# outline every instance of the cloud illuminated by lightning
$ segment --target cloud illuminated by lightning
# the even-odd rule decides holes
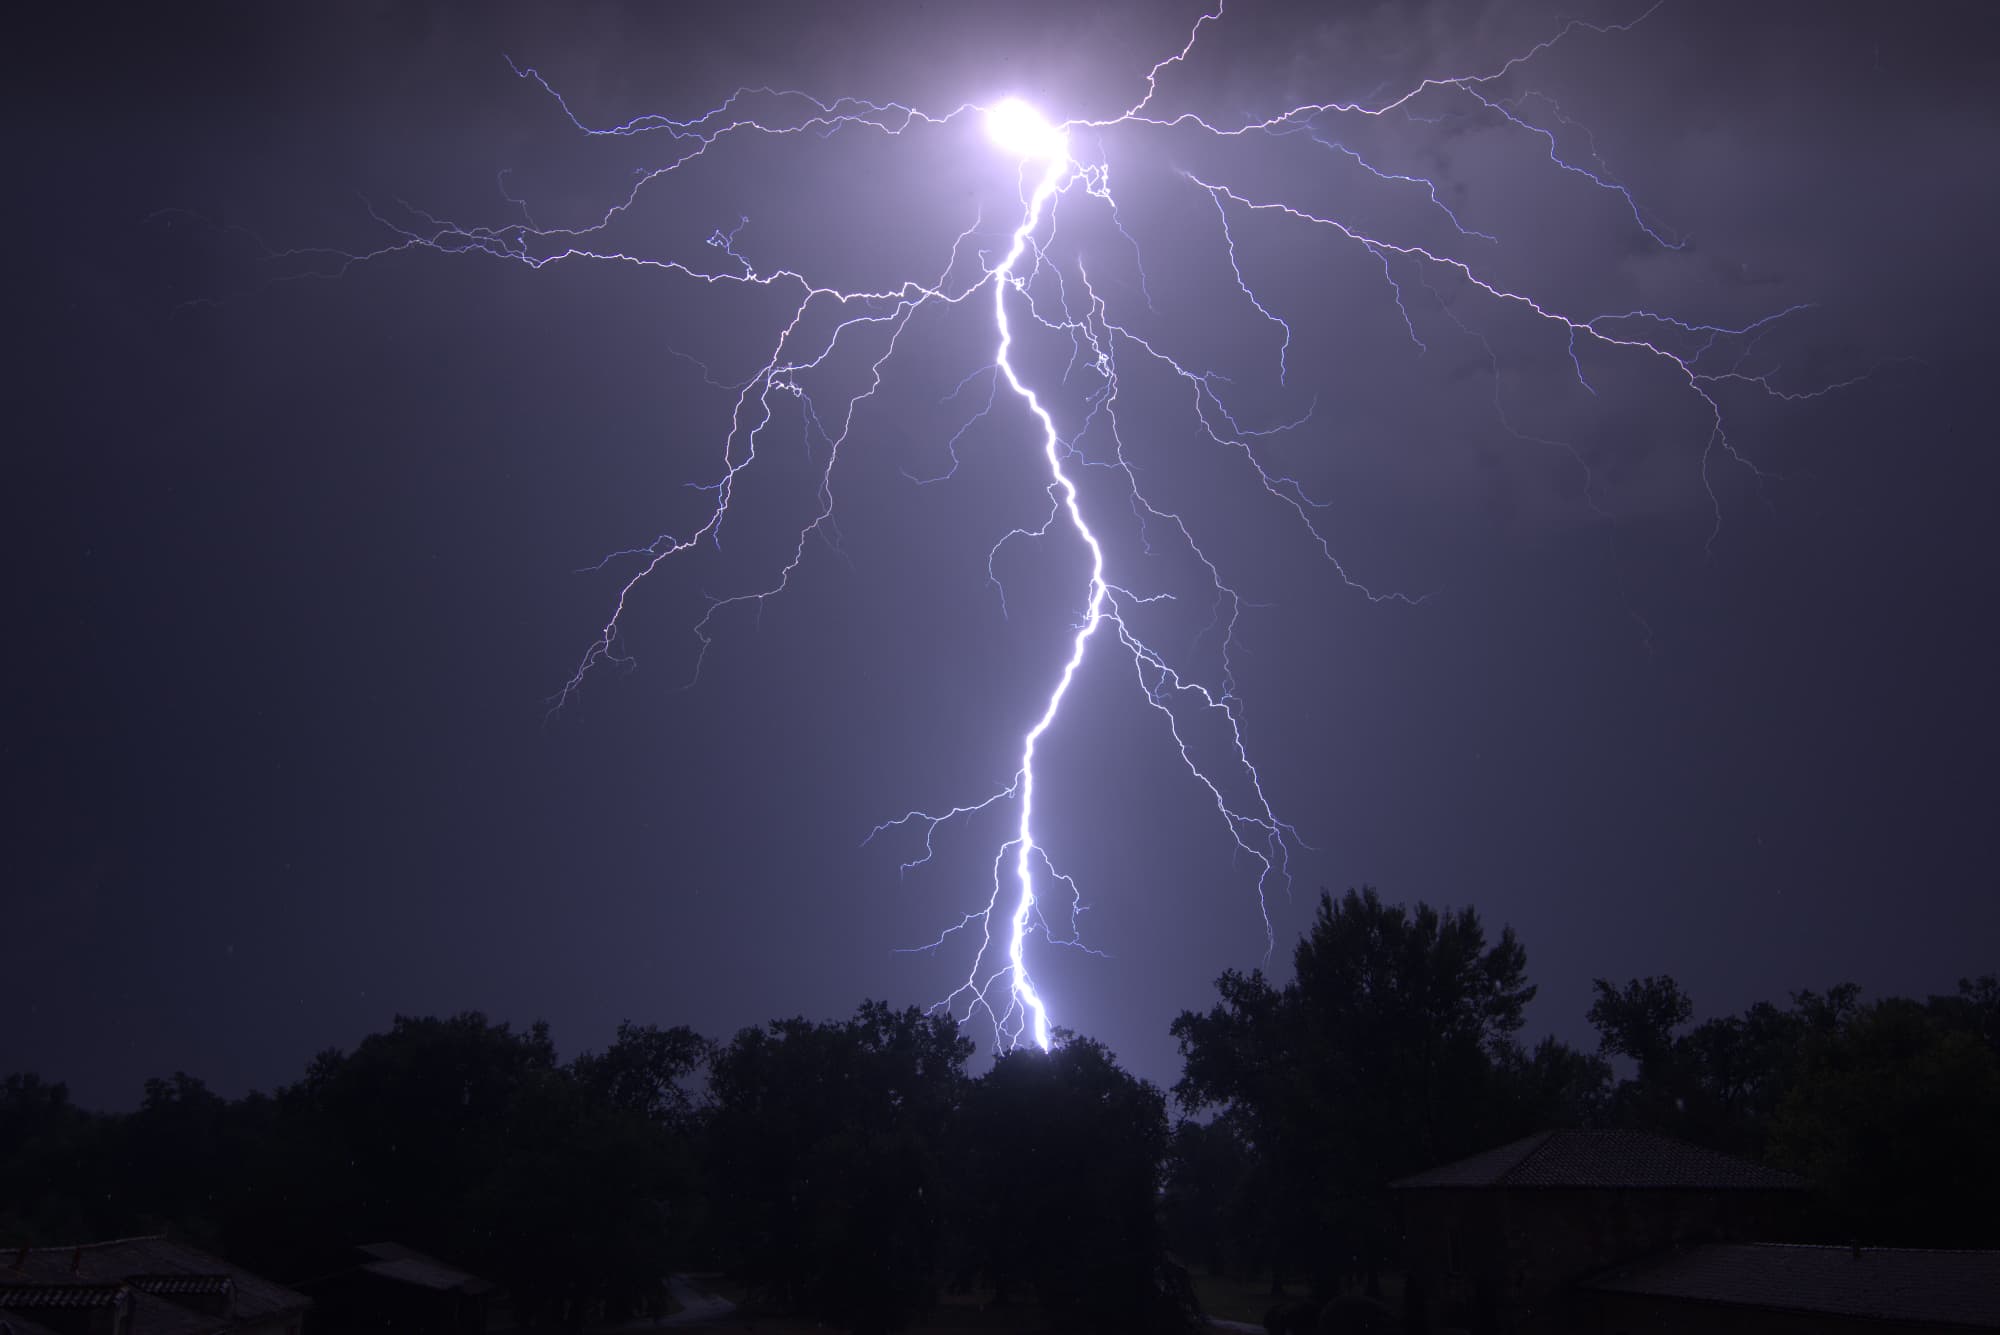
[[[1068,156],[1068,138],[1066,132],[1050,124],[1040,111],[1022,99],[1010,97],[1002,100],[986,112],[985,125],[988,136],[999,149],[1026,162],[1050,162],[1053,169],[1066,163]],[[1033,224],[1032,215],[1027,221]]]
[[[796,405],[809,440],[819,440],[816,508],[776,566],[710,603],[692,627],[696,677],[722,612],[782,594],[818,539],[832,540],[837,468],[919,311],[990,321],[991,364],[970,369],[953,396],[986,379],[987,397],[967,427],[1011,394],[1032,418],[1050,506],[1039,524],[1000,534],[987,568],[1008,544],[1072,534],[1088,557],[1076,574],[1076,618],[1035,715],[1022,721],[1011,779],[974,800],[885,820],[867,840],[901,835],[917,841],[904,870],[926,865],[947,833],[981,814],[1012,811],[1012,833],[993,851],[990,882],[925,951],[973,941],[964,981],[938,1004],[960,1018],[987,1017],[999,1046],[1051,1043],[1050,1010],[1029,958],[1037,944],[1080,948],[1078,887],[1053,861],[1037,825],[1038,757],[1091,653],[1119,655],[1251,875],[1268,945],[1273,938],[1266,893],[1287,883],[1298,835],[1277,813],[1253,760],[1233,665],[1246,600],[1197,536],[1202,522],[1150,495],[1121,434],[1121,369],[1141,365],[1173,385],[1197,431],[1238,463],[1283,518],[1301,528],[1339,581],[1372,602],[1421,603],[1422,598],[1364,583],[1343,566],[1320,499],[1273,461],[1275,440],[1305,421],[1247,422],[1229,402],[1230,381],[1179,352],[1151,319],[1152,283],[1119,213],[1103,143],[1110,131],[1191,133],[1216,146],[1301,135],[1449,224],[1444,243],[1386,235],[1337,214],[1202,171],[1181,171],[1182,207],[1209,218],[1236,293],[1271,333],[1274,380],[1287,383],[1295,339],[1281,302],[1247,278],[1238,250],[1244,232],[1355,249],[1373,261],[1415,349],[1424,350],[1418,315],[1436,313],[1494,351],[1473,323],[1481,312],[1520,314],[1566,353],[1578,386],[1596,396],[1584,354],[1653,368],[1684,393],[1705,423],[1698,464],[1718,524],[1722,515],[1711,473],[1722,461],[1764,475],[1730,436],[1721,397],[1725,386],[1788,399],[1833,387],[1783,388],[1754,354],[1758,338],[1797,306],[1734,325],[1697,322],[1650,310],[1576,312],[1492,275],[1497,237],[1467,222],[1429,177],[1380,165],[1344,140],[1341,126],[1450,108],[1537,143],[1554,170],[1609,196],[1644,243],[1667,251],[1685,246],[1590,154],[1585,162],[1561,150],[1574,125],[1545,97],[1509,94],[1506,82],[1559,42],[1625,34],[1652,10],[1617,25],[1573,21],[1485,70],[1435,75],[1374,101],[1306,103],[1260,119],[1223,123],[1163,107],[1162,84],[1224,17],[1221,5],[1195,19],[1183,44],[1144,72],[1142,94],[1110,118],[1055,122],[1018,97],[933,114],[898,103],[749,87],[688,120],[651,115],[613,126],[588,125],[534,69],[515,66],[586,136],[649,137],[662,152],[603,213],[575,227],[541,226],[501,182],[518,221],[467,225],[408,206],[370,212],[390,236],[369,251],[266,250],[280,277],[330,276],[401,251],[476,254],[537,269],[561,263],[615,264],[673,281],[782,294],[789,310],[756,371],[729,387],[732,407],[715,470],[699,484],[710,500],[695,526],[607,556],[597,569],[622,571],[603,627],[555,698],[559,708],[603,665],[628,662],[620,636],[638,587],[685,552],[719,542],[738,492],[787,403]],[[978,218],[951,238],[936,269],[864,291],[836,285],[751,255],[735,217],[708,236],[708,258],[629,250],[612,235],[645,192],[670,189],[680,168],[750,137],[869,135],[891,138],[958,135],[975,122],[991,142],[997,169],[1015,173],[1019,211],[995,253],[982,253]],[[1128,253],[1091,257],[1091,265],[1133,270],[1147,310],[1123,311],[1080,254],[1055,249],[1059,212],[1099,210]],[[1205,606],[1220,665],[1204,675],[1141,635],[1141,609],[1175,598]],[[1112,552],[1079,484],[1082,468],[1102,470],[1138,522],[1139,550]],[[1072,351],[1061,383],[1040,383],[1017,362],[1017,329],[1038,331]],[[1143,559],[1169,549],[1201,571],[1199,588],[1140,593]],[[1585,498],[1596,505],[1586,461],[1574,448],[1518,430],[1499,403],[1494,408],[1515,438],[1565,449],[1585,473]],[[1066,432],[1047,397],[1064,389],[1082,417]],[[961,430],[944,444],[955,464]]]

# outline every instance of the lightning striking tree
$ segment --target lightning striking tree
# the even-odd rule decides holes
[[[1230,379],[1176,346],[1178,331],[1149,320],[1152,280],[1119,212],[1108,145],[1168,134],[1199,139],[1225,167],[1179,171],[1182,204],[1214,213],[1216,246],[1237,296],[1271,332],[1273,380],[1289,383],[1295,335],[1281,300],[1247,277],[1238,248],[1251,233],[1294,247],[1323,244],[1369,257],[1415,348],[1425,348],[1419,321],[1444,320],[1493,353],[1486,324],[1508,317],[1564,351],[1578,387],[1596,397],[1592,367],[1611,364],[1676,385],[1701,426],[1691,446],[1719,523],[1712,471],[1725,464],[1763,475],[1730,436],[1722,397],[1727,388],[1791,399],[1833,388],[1785,389],[1757,353],[1758,340],[1797,306],[1726,325],[1651,310],[1577,311],[1498,275],[1495,235],[1471,226],[1432,177],[1383,165],[1335,137],[1341,125],[1471,114],[1546,150],[1547,171],[1579,180],[1622,208],[1638,241],[1668,251],[1683,245],[1589,154],[1565,152],[1571,126],[1552,102],[1513,91],[1520,74],[1562,41],[1618,39],[1647,16],[1609,25],[1572,20],[1533,45],[1481,69],[1433,74],[1385,97],[1300,104],[1263,118],[1226,122],[1169,107],[1162,83],[1224,19],[1221,6],[1195,19],[1182,45],[1145,71],[1140,96],[1115,116],[1055,121],[1018,97],[934,113],[898,103],[749,88],[686,120],[654,114],[613,126],[589,126],[532,67],[513,71],[543,88],[581,134],[657,141],[662,152],[601,215],[572,228],[522,221],[472,226],[411,209],[372,213],[390,237],[371,251],[269,251],[282,276],[330,276],[401,251],[481,256],[534,268],[587,263],[622,266],[663,281],[769,294],[786,310],[757,370],[730,387],[732,406],[698,524],[604,559],[620,575],[606,621],[555,698],[559,709],[602,667],[629,664],[622,637],[638,589],[693,549],[718,542],[786,400],[796,401],[817,439],[817,507],[781,560],[710,603],[692,626],[694,678],[724,612],[783,594],[817,539],[831,539],[836,475],[845,451],[868,444],[870,409],[917,316],[982,325],[992,355],[959,383],[992,377],[983,417],[1007,394],[1026,409],[1050,507],[1038,523],[998,535],[987,567],[1009,543],[1073,538],[1086,557],[1074,574],[1075,624],[1050,671],[1039,711],[1021,720],[1011,777],[991,792],[886,820],[867,839],[901,833],[918,840],[911,870],[979,813],[1011,811],[1012,827],[990,858],[990,882],[926,950],[967,949],[964,981],[937,1004],[961,1019],[986,1016],[999,1046],[1051,1045],[1051,1017],[1030,954],[1042,946],[1080,947],[1078,886],[1052,859],[1037,812],[1040,743],[1064,723],[1076,676],[1094,654],[1121,658],[1226,836],[1248,864],[1270,943],[1267,892],[1287,884],[1298,836],[1279,814],[1253,761],[1233,660],[1247,598],[1200,537],[1204,518],[1158,497],[1128,450],[1120,419],[1135,367],[1178,387],[1194,428],[1308,536],[1336,578],[1372,602],[1423,600],[1366,585],[1343,566],[1320,499],[1274,459],[1274,441],[1306,420],[1256,422],[1234,406]],[[833,284],[801,268],[762,266],[740,242],[741,224],[709,236],[710,260],[646,251],[620,242],[618,223],[650,192],[671,191],[690,164],[755,138],[864,136],[950,142],[982,127],[1002,168],[1016,173],[1016,213],[1002,231],[975,217],[948,243],[941,268],[868,289]],[[1442,242],[1411,239],[1227,176],[1231,151],[1249,142],[1307,141],[1430,212]],[[1155,606],[1176,603],[1206,608],[1201,634],[1220,650],[1201,662],[1146,629]],[[1147,559],[1169,549],[1197,577],[1192,587],[1162,588]],[[1046,376],[1020,356],[1024,337],[1068,352],[1064,372]],[[1500,424],[1518,440],[1567,450],[1596,499],[1583,453],[1517,428],[1495,392]],[[1107,495],[1129,507],[1137,540],[1114,543],[1101,506]],[[1068,237],[1088,220],[1124,247],[1099,253]],[[1081,469],[1097,470],[1107,483],[1081,487]]]

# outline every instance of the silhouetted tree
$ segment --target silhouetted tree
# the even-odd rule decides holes
[[[638,1113],[654,1121],[681,1128],[692,1127],[700,1102],[693,1080],[710,1065],[715,1045],[686,1026],[636,1025],[628,1020],[619,1023],[614,1041],[602,1054],[582,1053],[571,1064],[572,1073],[591,1094],[609,1105]]]
[[[961,1131],[968,1155],[962,1205],[983,1267],[1002,1300],[1029,1289],[1048,1318],[1066,1327],[1111,1331],[1167,1331],[1196,1319],[1192,1307],[1179,1305],[1182,1286],[1168,1266],[1156,1205],[1168,1140],[1164,1097],[1156,1087],[1122,1070],[1106,1047],[1090,1040],[1062,1034],[1051,1052],[1023,1048],[1005,1054],[967,1093]]]
[[[1835,1033],[1853,1007],[1859,989],[1844,983],[1823,995],[1805,990],[1794,995],[1789,1009],[1758,1001],[1739,1015],[1706,1020],[1680,1041],[1683,1091],[1679,1134],[1722,1151],[1765,1158],[1778,1111],[1800,1074],[1807,1045],[1816,1037]]]
[[[330,1263],[355,1242],[391,1237],[476,1269],[496,1260],[487,1249],[494,1222],[475,1217],[465,1206],[481,1192],[485,1177],[503,1160],[510,1122],[531,1085],[555,1077],[555,1052],[544,1025],[522,1034],[473,1012],[447,1018],[397,1016],[388,1032],[368,1036],[350,1053],[328,1050],[313,1059],[303,1080],[278,1095],[289,1145],[285,1163],[301,1196],[314,1202],[313,1237],[299,1240],[314,1253],[292,1259],[306,1270]]]
[[[406,1243],[504,1283],[523,1318],[550,1326],[575,1326],[600,1314],[627,1310],[653,1291],[675,1260],[674,1207],[692,1191],[686,1148],[644,1111],[559,1065],[545,1024],[521,1033],[470,1012],[450,1018],[397,1017],[389,1031],[365,1038],[351,1053],[323,1052],[298,1084],[280,1091],[258,1172],[259,1202],[231,1231],[232,1255],[284,1277],[323,1274],[351,1264],[355,1243],[387,1239]],[[274,1217],[288,1220],[282,1231],[268,1228]]]
[[[1275,1223],[1266,1207],[1272,1191],[1264,1164],[1239,1126],[1240,1116],[1226,1112],[1206,1122],[1183,1119],[1174,1128],[1169,1147],[1162,1203],[1168,1245],[1186,1262],[1203,1266],[1211,1275],[1252,1275],[1266,1264],[1274,1241],[1267,1235]]]
[[[223,1215],[235,1205],[234,1190],[248,1176],[239,1160],[245,1147],[233,1133],[231,1106],[198,1079],[178,1070],[169,1078],[147,1078],[139,1110],[121,1122],[115,1135],[119,1175],[135,1220],[142,1231],[174,1224],[178,1231],[198,1241],[215,1242]],[[245,1109],[245,1121],[256,1115]]]
[[[1265,1248],[1257,1263],[1270,1271],[1274,1291],[1314,1254],[1324,1173],[1316,1158],[1319,1138],[1312,1123],[1314,1111],[1304,1053],[1303,1013],[1294,988],[1276,989],[1259,970],[1246,974],[1227,969],[1216,981],[1220,1002],[1206,1014],[1183,1012],[1171,1026],[1183,1059],[1183,1074],[1172,1092],[1187,1113],[1210,1109],[1229,1119],[1257,1161],[1257,1181],[1265,1191],[1259,1206],[1267,1224],[1253,1240]]]
[[[1974,1036],[2000,1057],[2000,976],[1988,974],[1975,979],[1960,979],[1955,995],[1929,997],[1927,1007],[1947,1028]]]
[[[1831,1236],[1892,1245],[2000,1245],[2000,1226],[1991,1208],[2000,1188],[2000,1059],[1978,1031],[1954,1023],[1964,1012],[1893,998],[1853,1009],[1843,1023],[1816,1031],[1805,1041],[1802,1069],[1777,1114],[1773,1137],[1774,1158],[1809,1177],[1821,1190],[1823,1223]]]
[[[544,1324],[578,1325],[599,1317],[631,1315],[659,1291],[664,1276],[691,1247],[686,1217],[695,1186],[689,1147],[680,1135],[663,1129],[643,1109],[611,1101],[562,1070],[535,1073],[518,1090],[499,1132],[495,1156],[463,1204],[469,1215],[492,1225],[466,1255],[478,1257],[494,1276],[506,1278],[516,1310]]]
[[[1276,1209],[1308,1244],[1323,1287],[1331,1287],[1337,1268],[1371,1272],[1392,1256],[1395,1233],[1385,1189],[1389,1180],[1486,1146],[1520,1122],[1495,1060],[1508,1052],[1535,989],[1526,982],[1526,953],[1509,928],[1490,946],[1476,911],[1385,905],[1372,888],[1334,899],[1323,892],[1313,924],[1294,952],[1295,981],[1277,990],[1259,975],[1225,974],[1217,983],[1222,1002],[1205,1015],[1185,1011],[1172,1026],[1186,1065],[1174,1094],[1189,1112],[1212,1106],[1237,1113],[1272,1166]],[[1274,1282],[1291,1257],[1273,1256]]]
[[[1600,1033],[1600,1052],[1634,1059],[1635,1076],[1618,1082],[1604,1115],[1609,1124],[1665,1133],[1728,1152],[1763,1157],[1777,1111],[1798,1077],[1805,1051],[1812,1041],[1838,1032],[1855,1010],[1859,989],[1849,983],[1821,992],[1794,992],[1789,1009],[1759,1001],[1737,1016],[1714,1017],[1688,1030],[1693,1002],[1670,977],[1632,979],[1621,989],[1600,978],[1588,1017]]]
[[[502,1282],[529,1323],[568,1329],[636,1311],[699,1242],[756,1289],[799,1311],[867,1332],[896,1328],[933,1300],[945,1262],[1040,1304],[1049,1323],[1107,1330],[1166,1329],[1193,1319],[1183,1276],[1164,1253],[1168,1236],[1202,1265],[1313,1279],[1318,1296],[1285,1308],[1306,1323],[1379,1317],[1368,1304],[1324,1302],[1343,1277],[1381,1264],[1394,1246],[1383,1186],[1393,1178],[1549,1125],[1647,1125],[1800,1170],[1822,1189],[1816,1220],[1826,1240],[1953,1246],[2000,1244],[1990,1207],[2000,1179],[2000,979],[1962,980],[1954,994],[1862,1004],[1852,984],[1692,1024],[1693,1004],[1670,977],[1598,983],[1589,1018],[1600,1034],[1600,1056],[1548,1039],[1527,1050],[1515,1041],[1530,988],[1524,952],[1509,931],[1489,945],[1476,913],[1385,905],[1370,889],[1322,899],[1282,988],[1258,973],[1221,975],[1216,1006],[1173,1023],[1186,1066],[1174,1094],[1184,1111],[1214,1113],[1168,1132],[1163,1097],[1094,1042],[1067,1036],[1053,1052],[1012,1052],[974,1081],[963,1070],[971,1048],[949,1019],[867,1002],[846,1022],[781,1021],[717,1049],[689,1029],[623,1023],[610,1047],[559,1066],[545,1026],[517,1032],[477,1015],[399,1019],[349,1052],[327,1051],[277,1095],[224,1100],[184,1073],[147,1082],[140,1107],[120,1116],[78,1110],[63,1086],[20,1073],[0,1080],[0,1244],[41,1244],[169,1229],[282,1279],[301,1280],[352,1264],[357,1241],[401,1240]],[[1613,1088],[1606,1056],[1630,1059],[1634,1075]]]
[[[66,1084],[46,1082],[32,1073],[14,1073],[0,1082],[0,1242],[22,1245],[50,1245],[94,1235],[116,1221],[105,1217],[104,1203],[110,1185],[103,1147],[106,1123],[72,1104]]]
[[[941,1157],[947,1152],[971,1046],[950,1018],[868,1002],[848,1022],[817,1023],[797,1018],[743,1031],[713,1059],[711,1084],[715,1105],[710,1134],[711,1213],[728,1268],[747,1284],[801,1311],[863,1331],[893,1330],[934,1301],[944,1225]]]
[[[1684,1132],[1686,1100],[1693,1093],[1695,1073],[1680,1034],[1692,1017],[1693,1003],[1670,976],[1633,979],[1620,989],[1601,977],[1592,981],[1595,996],[1586,1017],[1599,1034],[1599,1054],[1629,1058],[1636,1065],[1636,1078],[1620,1081],[1613,1094],[1612,1119],[1617,1125],[1678,1135]]]
[[[1600,1051],[1633,1059],[1638,1065],[1642,1078],[1657,1073],[1672,1062],[1677,1032],[1689,1022],[1693,1011],[1692,1002],[1671,977],[1663,976],[1632,980],[1621,990],[1602,977],[1592,982],[1596,996],[1586,1016],[1600,1034]]]
[[[1552,1037],[1543,1037],[1531,1051],[1507,1042],[1492,1045],[1495,1087],[1492,1141],[1503,1142],[1549,1128],[1582,1128],[1603,1125],[1607,1119],[1612,1087],[1612,1068],[1600,1057],[1578,1050]]]

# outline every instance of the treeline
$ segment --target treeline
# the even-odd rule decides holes
[[[1490,943],[1475,911],[1389,905],[1366,889],[1322,898],[1313,924],[1294,951],[1294,979],[1280,986],[1260,973],[1224,973],[1215,1007],[1174,1021],[1185,1072],[1172,1093],[1186,1115],[1175,1131],[1166,1203],[1171,1243],[1187,1261],[1221,1271],[1302,1280],[1324,1293],[1371,1281],[1400,1257],[1400,1232],[1390,1182],[1550,1127],[1634,1129],[1661,1133],[1796,1172],[1815,1187],[1807,1241],[1893,1245],[2000,1246],[2000,1015],[2000,981],[1989,975],[1924,1001],[1893,997],[1865,1004],[1851,984],[1691,1025],[1693,1003],[1670,977],[1597,982],[1588,1018],[1600,1037],[1594,1052],[1546,1039],[1529,1048],[1516,1038],[1535,988],[1527,981],[1526,952],[1509,928]]]
[[[226,1101],[186,1074],[148,1082],[138,1111],[108,1116],[77,1109],[61,1085],[13,1074],[0,1089],[0,1245],[59,1244],[163,1230],[310,1292],[315,1278],[353,1267],[355,1244],[392,1239],[500,1282],[524,1324],[565,1329],[645,1312],[670,1270],[722,1269],[763,1302],[861,1331],[897,1329],[951,1287],[1027,1303],[1056,1324],[1106,1330],[1183,1329],[1195,1321],[1191,1297],[1167,1269],[1156,1200],[1170,1133],[1163,1094],[1122,1070],[1100,1044],[1068,1036],[1054,1052],[1012,1052],[976,1078],[965,1069],[973,1048],[950,1019],[866,1002],[849,1021],[779,1021],[717,1047],[687,1029],[622,1024],[608,1049],[559,1064],[546,1025],[521,1033],[472,1013],[448,1019],[402,1017],[349,1052],[323,1052],[296,1085]]]
[[[1322,900],[1282,985],[1257,972],[1223,974],[1215,1006],[1173,1022],[1185,1067],[1171,1094],[1183,1119],[1170,1126],[1167,1095],[1124,1071],[1101,1045],[1066,1034],[1053,1052],[1015,1051],[974,1076],[970,1045],[949,1019],[867,1002],[846,1021],[781,1020],[717,1045],[687,1029],[623,1024],[609,1048],[560,1063],[545,1025],[518,1032],[480,1017],[402,1018],[349,1051],[321,1053],[294,1085],[226,1101],[186,1074],[149,1082],[136,1112],[98,1115],[74,1107],[63,1086],[16,1074],[0,1085],[0,1245],[51,1244],[165,1230],[310,1292],[314,1279],[352,1266],[357,1242],[400,1241],[499,1282],[525,1324],[563,1329],[645,1311],[670,1270],[722,1270],[760,1302],[858,1330],[894,1330],[953,1291],[1026,1306],[1052,1327],[1125,1331],[1186,1329],[1195,1319],[1183,1264],[1258,1282],[1304,1284],[1322,1296],[1371,1284],[1400,1258],[1393,1180],[1551,1126],[1654,1130],[1796,1171],[1816,1185],[1815,1240],[1910,1245],[2000,1246],[2000,982],[1989,976],[1928,1000],[1864,1000],[1848,985],[1692,1025],[1692,1003],[1670,978],[1596,983],[1596,1050],[1518,1039],[1532,987],[1524,948],[1509,929],[1491,941],[1475,911],[1389,905],[1366,889]]]

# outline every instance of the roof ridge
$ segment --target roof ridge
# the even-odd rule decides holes
[[[0,1257],[9,1252],[17,1254],[70,1253],[143,1242],[172,1242],[163,1232],[82,1243],[0,1248]]]
[[[1564,1131],[1560,1128],[1551,1128],[1533,1133],[1524,1140],[1533,1142],[1527,1149],[1497,1176],[1503,1176],[1518,1169],[1547,1152],[1549,1148]]]
[[[1850,1260],[1851,1247],[1817,1244],[1709,1243],[1631,1261],[1580,1281],[1584,1289],[1742,1308],[1843,1315],[1922,1323],[1929,1327],[2000,1329],[2000,1249],[1873,1248]]]
[[[1616,1128],[1552,1128],[1395,1180],[1392,1187],[1492,1189],[1534,1189],[1568,1187],[1615,1189],[1796,1190],[1808,1185],[1796,1175],[1749,1158],[1653,1131]]]
[[[1948,1255],[2000,1256],[2000,1248],[1982,1248],[1910,1247],[1866,1244],[1859,1244],[1858,1250],[1864,1254],[1923,1254]],[[1825,1252],[1854,1252],[1857,1248],[1857,1244],[1838,1244],[1791,1242],[1759,1242],[1711,1243],[1701,1245]]]

